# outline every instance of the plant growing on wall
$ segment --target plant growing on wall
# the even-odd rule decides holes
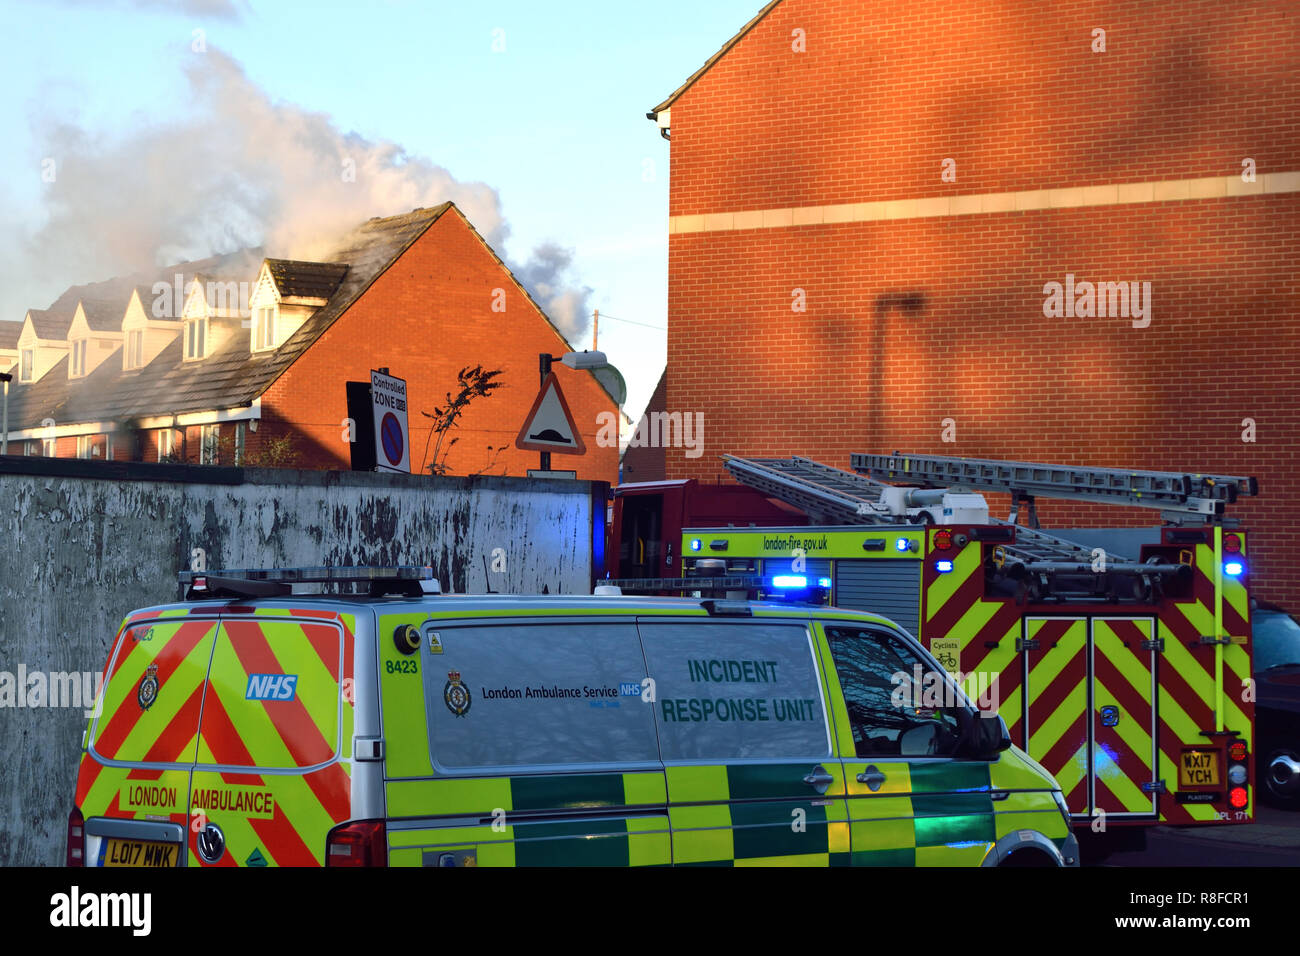
[[[426,468],[432,475],[444,475],[449,472],[446,460],[451,448],[458,441],[458,437],[449,437],[449,432],[457,427],[463,412],[474,399],[489,396],[497,389],[505,385],[497,379],[503,374],[502,370],[486,370],[480,365],[462,368],[458,374],[459,392],[454,396],[448,391],[445,404],[434,408],[433,412],[421,411],[421,415],[433,421],[427,438],[420,470],[425,470],[425,464],[429,456],[429,444],[436,433],[437,439],[433,452],[433,460]]]

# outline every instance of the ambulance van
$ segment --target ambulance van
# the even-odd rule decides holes
[[[1002,719],[980,713],[931,656],[897,624],[871,613],[793,604],[619,596],[439,595],[428,568],[259,569],[188,575],[184,602],[135,611],[124,620],[110,650],[101,705],[88,724],[68,828],[67,863],[79,866],[631,866],[660,865],[1075,866],[1079,857],[1059,788],[1050,775],[1011,744]],[[340,592],[363,581],[368,593],[298,594],[313,581]]]

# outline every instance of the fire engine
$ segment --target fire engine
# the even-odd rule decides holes
[[[616,488],[611,541],[618,570],[609,582],[627,591],[807,601],[883,613],[912,633],[962,683],[972,701],[997,707],[1017,744],[1058,779],[1076,826],[1096,833],[1115,825],[1236,823],[1252,820],[1253,695],[1247,534],[1226,509],[1240,498],[1259,494],[1255,478],[896,454],[853,454],[850,472],[806,459],[722,458],[738,484],[717,487],[692,481],[633,484]],[[1163,525],[1151,528],[1047,530],[1039,526],[1035,501],[1056,498],[1159,510]],[[1010,495],[1009,518],[991,518],[984,492]]]

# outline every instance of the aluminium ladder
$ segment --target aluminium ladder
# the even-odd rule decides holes
[[[889,483],[878,480],[876,473],[864,475],[847,472],[805,458],[775,459],[749,459],[724,454],[724,466],[740,482],[804,510],[814,521],[854,525],[913,523],[905,516],[890,514],[879,501],[880,493]],[[1014,520],[990,518],[988,524],[1015,528],[1015,542],[1000,546],[1006,569],[1036,574],[1093,575],[1095,561],[1104,554],[1106,571],[1147,577],[1164,573],[1181,574],[1181,566],[1163,563],[1144,563],[1108,550],[1099,555],[1095,550],[1038,529],[1015,524]],[[897,481],[902,465],[894,463],[885,471]],[[916,472],[908,470],[904,480],[910,483],[922,483]],[[1007,487],[985,485],[989,490],[1008,491]],[[924,478],[924,484],[932,488],[935,482]]]

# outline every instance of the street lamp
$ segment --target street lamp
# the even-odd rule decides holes
[[[609,364],[605,353],[592,350],[585,350],[581,352],[567,352],[561,356],[556,356],[546,353],[539,354],[540,383],[544,387],[548,376],[551,372],[553,362],[558,361],[570,369],[590,371],[612,396],[620,408],[626,400],[626,386],[622,377],[617,368]],[[551,452],[540,452],[540,469],[547,472],[551,469]]]

